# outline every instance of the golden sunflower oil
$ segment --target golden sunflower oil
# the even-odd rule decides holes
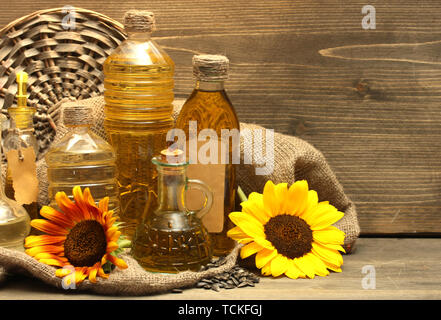
[[[176,128],[182,129],[188,139],[190,121],[196,121],[198,134],[204,129],[211,129],[215,131],[219,140],[222,137],[222,129],[232,130],[236,129],[238,134],[240,128],[238,119],[233,106],[224,89],[224,82],[227,78],[229,61],[225,56],[217,55],[198,55],[193,57],[193,72],[196,78],[196,87],[184,104],[176,121]],[[234,246],[234,241],[226,236],[226,232],[234,226],[227,215],[234,210],[237,185],[236,180],[236,165],[232,162],[233,142],[230,142],[228,150],[229,160],[227,164],[222,164],[219,158],[218,164],[190,164],[188,170],[188,177],[204,179],[211,188],[215,190],[220,185],[224,185],[217,193],[214,206],[203,220],[209,232],[213,243],[214,254],[218,256],[228,254]],[[221,145],[222,141],[220,140],[217,145]]]
[[[30,225],[30,218],[26,210],[16,202],[6,197],[4,191],[3,180],[0,175],[0,247],[2,247],[24,251],[24,239],[29,233],[31,228]],[[0,115],[0,129],[6,120],[6,116]],[[3,156],[0,148],[0,155]],[[2,165],[0,162],[0,170]]]
[[[132,255],[145,270],[156,272],[176,273],[187,270],[197,271],[211,260],[212,254],[212,248],[208,232],[199,218],[209,211],[213,202],[213,194],[203,181],[187,179],[186,171],[188,165],[184,153],[180,150],[171,151],[167,149],[162,151],[160,157],[153,158],[152,162],[156,165],[158,174],[158,191],[159,205],[149,217],[143,221],[136,233],[132,249]],[[191,189],[196,189],[205,195],[205,205],[197,211],[189,211],[186,206],[184,194]]]
[[[87,187],[89,188],[94,199],[97,203],[105,197],[109,197],[109,210],[113,210],[117,217],[119,212],[118,190],[116,180],[116,163],[114,151],[110,144],[89,129],[93,124],[91,107],[79,105],[68,105],[63,110],[63,121],[66,127],[70,129],[66,135],[57,143],[53,145],[47,153],[45,159],[48,166],[47,172],[49,185],[48,188],[48,196],[51,201],[51,205],[56,206],[55,196],[57,192],[63,191],[72,200],[73,198],[72,191],[75,186],[79,186],[83,189]]]
[[[132,238],[138,224],[153,210],[157,203],[156,184],[156,175],[151,161],[152,157],[166,147],[166,133],[173,127],[172,110],[174,79],[174,64],[172,60],[151,38],[151,34],[154,28],[154,13],[143,11],[128,11],[124,18],[125,29],[129,37],[107,58],[104,64],[105,108],[105,118],[104,125],[108,138],[116,153],[118,173],[117,178],[119,189],[120,211],[120,218],[126,224],[125,235]]]

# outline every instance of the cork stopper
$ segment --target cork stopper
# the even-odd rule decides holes
[[[161,151],[160,156],[160,160],[165,163],[171,163],[176,164],[185,162],[185,156],[183,151],[179,149],[172,149],[168,148]]]
[[[155,20],[154,13],[149,11],[141,10],[130,10],[125,13],[123,20],[124,27],[127,32],[151,32],[155,30]]]
[[[220,55],[212,55],[205,54],[201,55],[194,55],[192,60],[193,64],[193,74],[196,78],[200,80],[211,81],[223,81],[228,79],[229,60],[226,56]]]
[[[93,123],[92,113],[93,111],[92,107],[87,106],[83,105],[68,105],[63,108],[63,121],[66,126],[79,126],[92,125]]]

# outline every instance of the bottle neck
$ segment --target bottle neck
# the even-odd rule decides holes
[[[156,211],[157,213],[166,212],[177,212],[184,211],[184,194],[186,182],[186,170],[185,166],[175,167],[166,167],[157,166],[158,174],[158,194],[159,206]]]
[[[127,33],[128,37],[127,39],[133,41],[146,42],[150,40],[151,38],[151,32],[143,32],[135,31],[131,31]]]
[[[71,133],[79,134],[83,134],[88,132],[90,128],[90,125],[66,125],[66,127],[68,127]]]
[[[26,129],[32,129],[33,127],[33,116],[35,112],[36,111],[32,108],[28,107],[12,107],[8,109],[8,112],[11,118],[12,122],[12,123],[11,127],[23,130]]]
[[[206,81],[199,79],[196,80],[195,88],[196,90],[205,91],[211,91],[215,92],[216,91],[220,91],[224,90],[224,81]]]

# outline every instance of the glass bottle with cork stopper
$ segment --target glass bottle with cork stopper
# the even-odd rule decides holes
[[[210,234],[213,244],[214,254],[218,256],[228,254],[234,246],[234,241],[226,236],[226,232],[234,226],[227,216],[234,210],[237,185],[236,178],[236,167],[238,160],[234,159],[233,153],[237,156],[240,138],[239,123],[235,110],[224,88],[224,82],[228,79],[229,61],[227,57],[220,55],[204,55],[193,55],[193,74],[196,79],[195,89],[184,104],[176,121],[176,128],[182,129],[187,137],[186,148],[190,163],[188,170],[188,176],[192,178],[203,178],[216,194],[212,210],[204,217],[203,222]],[[214,149],[218,148],[218,156],[209,155],[211,160],[201,164],[201,159],[196,159],[200,152],[202,145],[201,141],[192,144],[192,138],[196,134],[200,134],[203,129],[212,129],[216,134],[216,145]],[[191,196],[188,200],[190,206],[193,201]],[[232,137],[230,143],[229,133]]]
[[[31,106],[27,106],[27,92],[28,74],[25,72],[19,72],[16,77],[17,83],[17,105],[8,108],[8,112],[10,116],[10,128],[3,144],[8,163],[5,187],[5,193],[7,197],[17,200],[27,211],[32,220],[38,217],[38,206],[37,202],[38,182],[36,175],[36,167],[35,163],[38,152],[38,143],[34,134],[33,119],[36,108]],[[20,183],[16,182],[21,179]]]
[[[211,260],[212,254],[212,249],[209,234],[199,219],[208,212],[212,206],[213,194],[204,182],[187,178],[186,171],[188,165],[182,150],[177,149],[173,150],[166,149],[161,152],[160,156],[155,157],[151,160],[156,166],[158,174],[158,196],[159,204],[153,214],[147,217],[137,230],[132,249],[132,254],[141,266],[148,271],[172,273],[188,270],[197,271]],[[195,211],[188,210],[185,201],[185,193],[191,189],[196,189],[204,193],[204,205],[199,209]]]

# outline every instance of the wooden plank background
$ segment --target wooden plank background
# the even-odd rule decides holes
[[[348,194],[357,204],[362,234],[393,233],[441,233],[441,28],[441,3],[437,0],[395,0],[391,1],[329,0],[272,1],[266,0],[214,0],[172,1],[168,0],[130,1],[30,1],[12,1],[3,1],[0,5],[0,27],[17,18],[37,10],[71,5],[97,11],[120,21],[124,12],[132,8],[150,9],[156,13],[158,30],[155,34],[156,40],[165,47],[176,63],[176,96],[185,98],[192,89],[191,57],[195,53],[219,53],[228,55],[231,62],[231,77],[226,87],[242,121],[257,123],[284,133],[296,135],[310,142],[324,153]],[[368,3],[376,8],[376,30],[362,30],[362,7]]]

